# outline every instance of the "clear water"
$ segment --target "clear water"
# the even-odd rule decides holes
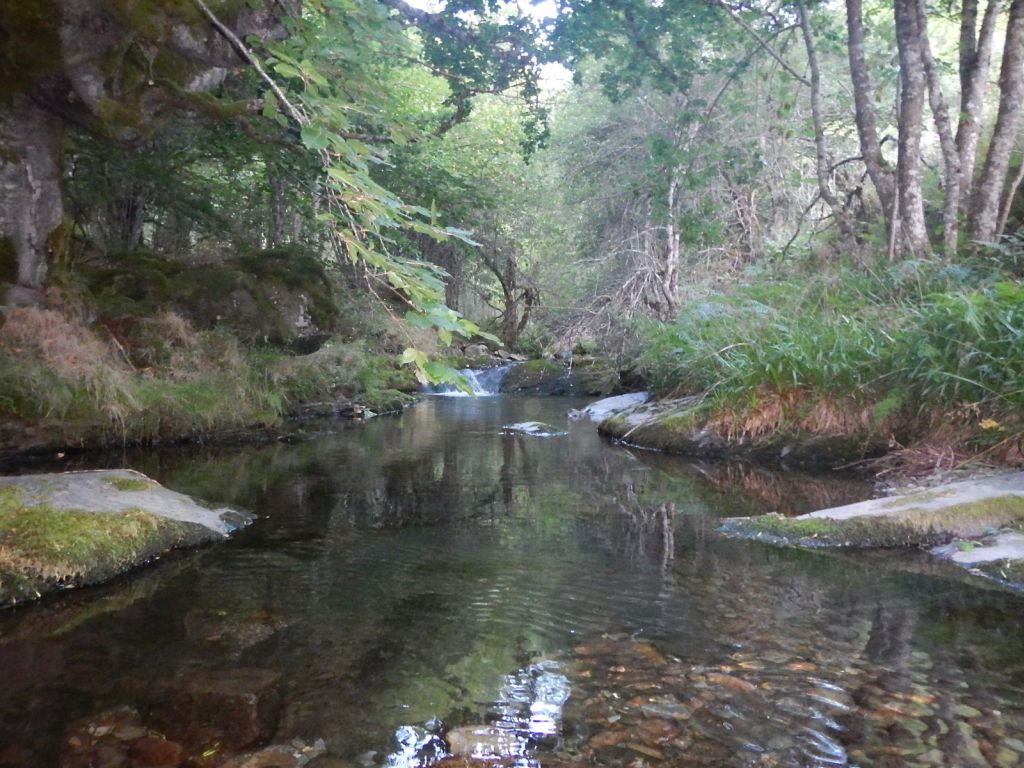
[[[259,521],[228,543],[173,557],[121,581],[0,615],[0,765],[54,765],[68,723],[116,706],[135,705],[161,680],[185,669],[195,675],[238,667],[269,669],[283,674],[284,707],[275,741],[324,739],[330,753],[357,765],[421,766],[444,756],[453,730],[475,724],[505,736],[516,759],[547,764],[575,756],[603,765],[1015,765],[1024,745],[1024,599],[921,556],[799,552],[722,539],[714,531],[720,517],[776,510],[790,513],[862,499],[872,490],[860,482],[724,464],[703,465],[611,445],[597,436],[591,423],[566,420],[577,399],[430,399],[399,416],[331,426],[298,442],[231,448],[188,448],[91,457],[88,466],[127,464],[175,489],[254,510]],[[542,439],[502,432],[503,424],[539,420],[569,430],[566,436]]]

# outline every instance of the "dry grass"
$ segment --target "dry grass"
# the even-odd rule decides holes
[[[799,431],[822,436],[852,436],[890,429],[892,425],[885,420],[880,424],[876,420],[873,407],[858,403],[849,398],[837,399],[821,396],[814,400],[803,390],[790,390],[780,393],[763,387],[757,393],[754,404],[743,410],[721,410],[715,413],[708,422],[708,427],[730,442],[748,442],[787,431]]]
[[[112,349],[87,328],[71,321],[56,311],[28,307],[16,309],[8,313],[6,322],[0,330],[0,347],[9,354],[30,357],[45,363],[66,378],[88,378],[100,370],[123,370],[123,365]]]

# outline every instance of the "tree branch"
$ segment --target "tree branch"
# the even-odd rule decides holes
[[[810,82],[792,67],[765,41],[763,37],[740,17],[734,13],[732,8],[723,0],[709,0],[715,5],[722,8],[734,23],[741,27],[746,33],[754,39],[761,48],[765,51],[782,67],[799,82],[807,87],[812,86]]]

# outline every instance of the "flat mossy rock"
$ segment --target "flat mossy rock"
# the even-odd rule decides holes
[[[214,508],[165,488],[144,475],[127,469],[0,477],[0,606],[23,602],[60,589],[100,583],[175,549],[219,540],[251,520],[251,515],[230,508]]]
[[[724,534],[784,545],[817,548],[930,548],[932,554],[1011,586],[1021,586],[1024,570],[1024,471],[947,484],[923,490],[826,509],[796,517],[786,517],[774,514],[724,520],[720,530]]]
[[[881,434],[825,435],[796,431],[787,431],[755,439],[730,440],[707,426],[709,414],[701,408],[699,398],[690,397],[644,403],[616,414],[601,422],[598,428],[602,435],[640,447],[677,454],[706,458],[736,458],[765,463],[777,463],[809,469],[836,468],[867,458],[883,455],[888,448],[887,440]]]

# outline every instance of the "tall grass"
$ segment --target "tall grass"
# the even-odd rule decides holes
[[[349,395],[387,386],[395,370],[390,360],[371,355],[355,345],[330,344],[310,356],[296,357],[265,349],[249,349],[223,331],[195,331],[187,321],[169,312],[150,318],[130,318],[92,329],[53,311],[28,308],[11,311],[0,329],[0,431],[16,444],[25,430],[42,436],[42,443],[55,445],[114,440],[139,441],[175,438],[245,427],[276,424],[292,403],[331,397],[338,393]]]
[[[673,323],[646,327],[646,350],[640,362],[655,389],[665,394],[704,395],[717,407],[735,407],[764,396],[802,394],[807,401],[822,397],[877,406],[882,417],[899,409],[907,418],[966,409],[980,418],[1019,419],[1024,413],[1024,284],[984,265],[950,265],[910,262],[873,274],[847,272],[747,287],[687,307]]]

